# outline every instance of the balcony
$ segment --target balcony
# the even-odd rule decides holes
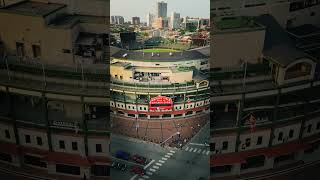
[[[14,117],[17,121],[29,124],[42,125],[43,127],[46,123],[45,116],[45,108],[43,104],[42,100],[36,97],[26,96],[12,95],[13,111],[13,115]]]
[[[92,119],[87,120],[87,126],[89,131],[100,131],[104,132],[105,131],[109,131],[110,129],[110,122],[109,117],[104,117],[106,118]]]
[[[75,118],[67,117],[63,111],[48,109],[48,119],[50,122],[50,126],[54,128],[63,129],[69,129],[79,131],[77,130],[82,130],[83,126],[81,119],[82,118]]]
[[[237,127],[237,113],[235,112],[213,112],[212,114],[211,112],[211,117],[210,122],[212,130],[213,129],[226,129],[233,128]]]

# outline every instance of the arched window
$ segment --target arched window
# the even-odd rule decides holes
[[[312,65],[308,63],[304,62],[300,62],[302,63],[298,63],[290,67],[286,70],[285,76],[285,80],[290,79],[291,79],[304,76],[312,74],[311,73]]]

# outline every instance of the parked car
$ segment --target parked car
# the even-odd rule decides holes
[[[130,158],[130,154],[124,151],[119,150],[116,152],[116,156],[115,154],[116,158],[117,158],[125,160],[129,160]]]
[[[147,163],[147,158],[144,157],[136,154],[133,156],[132,155],[132,160],[140,164],[146,165]]]
[[[145,170],[139,166],[133,166],[130,171],[132,173],[137,174],[141,176],[145,175]]]

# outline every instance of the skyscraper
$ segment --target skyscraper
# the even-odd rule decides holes
[[[152,24],[154,21],[154,14],[150,13],[148,13],[147,16],[146,20],[147,18],[147,26],[152,26]]]
[[[157,2],[156,13],[156,17],[158,18],[163,17],[161,18],[166,18],[167,16],[167,3],[163,1],[159,2]]]
[[[170,23],[169,28],[171,29],[175,29],[180,27],[180,13],[172,12],[170,18]]]
[[[140,23],[140,17],[132,17],[132,24],[135,25],[139,25]]]

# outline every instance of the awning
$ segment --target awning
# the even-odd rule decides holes
[[[44,158],[49,162],[53,162],[57,163],[68,164],[80,166],[90,166],[90,164],[89,160],[85,157],[83,157],[79,155],[67,153],[59,152],[51,152]]]
[[[282,144],[278,146],[270,148],[270,150],[265,153],[266,157],[276,157],[289,154],[302,150],[306,149],[310,147],[311,147],[311,145],[307,143],[305,143],[301,141],[293,141],[295,142],[291,142],[283,144]]]
[[[90,156],[89,155],[88,160],[91,164],[99,163],[103,163],[108,164],[112,161],[111,160],[109,157],[95,156]]]
[[[25,154],[29,153],[30,154],[38,155],[43,156],[47,156],[47,155],[49,152],[49,150],[42,150],[37,148],[22,146],[19,147],[19,148],[21,152],[23,152]]]
[[[10,154],[19,154],[17,145],[14,143],[0,142],[0,152]]]
[[[230,165],[238,163],[244,163],[246,162],[244,158],[237,153],[234,153],[230,154],[214,155],[211,156],[210,161],[211,166],[219,166]]]
[[[310,148],[312,146],[308,142],[297,140],[298,141],[294,141],[279,145],[274,147],[266,148],[262,148],[251,150],[246,151],[223,154],[219,154],[213,155],[211,156],[210,161],[211,166],[217,166],[230,165],[238,163],[244,163],[248,157],[263,155],[267,157],[267,158],[276,157],[293,153],[302,150]]]

